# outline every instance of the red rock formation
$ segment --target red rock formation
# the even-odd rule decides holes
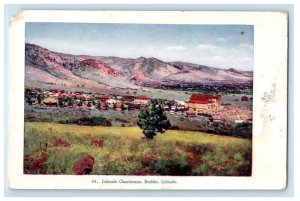
[[[92,172],[95,159],[90,155],[88,154],[84,154],[80,156],[79,156],[74,163],[72,168],[72,172],[77,175],[86,175],[91,173],[89,172]]]
[[[116,76],[120,76],[122,73],[119,71],[112,68],[104,63],[100,62],[101,61],[90,59],[85,60],[81,61],[81,65],[85,65],[95,68],[99,69],[103,72],[109,75],[116,77]]]

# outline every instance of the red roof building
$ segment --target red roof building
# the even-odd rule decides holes
[[[190,111],[204,112],[205,111],[218,109],[220,107],[221,103],[221,96],[219,95],[215,95],[197,94],[193,94],[190,98],[188,102],[188,106]]]
[[[252,118],[251,118],[247,119],[248,124],[249,122],[251,125],[253,121]]]
[[[186,114],[187,117],[196,117],[196,112],[192,111],[187,111]]]
[[[143,105],[145,105],[149,103],[150,99],[148,96],[139,96],[134,99],[134,104]]]
[[[75,98],[78,99],[84,99],[85,100],[84,96],[80,95],[81,94],[76,94]]]
[[[241,101],[249,101],[249,98],[247,96],[243,96],[241,99]]]
[[[109,98],[109,96],[103,95],[101,97],[100,95],[100,100],[103,102],[107,101]]]
[[[58,93],[60,91],[57,89],[51,89],[51,92],[54,93]]]
[[[136,99],[143,100],[147,100],[151,99],[147,96],[139,96],[137,97],[136,98]]]
[[[217,95],[213,95],[197,94],[192,94],[192,95],[189,101],[187,102],[190,103],[194,103],[205,104],[212,103],[216,101],[220,101],[221,100],[221,96]]]
[[[124,95],[123,98],[124,101],[134,101],[135,97],[130,95]]]
[[[68,94],[64,93],[61,93],[60,95],[59,93],[58,100],[62,100],[66,97],[69,97]]]
[[[222,122],[222,118],[221,120],[220,116],[213,116],[212,118],[212,122]]]

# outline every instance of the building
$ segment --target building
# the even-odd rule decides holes
[[[58,100],[62,100],[69,97],[68,94],[64,93],[61,93],[57,98]]]
[[[100,98],[101,102],[106,102],[109,98],[109,96],[105,95],[101,95]]]
[[[132,104],[131,106],[130,104],[129,110],[139,110],[140,109],[140,105],[136,104]]]
[[[149,104],[150,98],[147,96],[139,96],[134,99],[134,104],[141,105],[145,105]]]
[[[242,96],[241,101],[249,101],[249,98],[246,96]]]
[[[196,112],[192,111],[187,111],[186,114],[187,117],[196,117]]]
[[[114,99],[108,99],[105,103],[111,108],[113,108],[116,103],[116,100]]]
[[[246,122],[242,119],[238,119],[234,120],[234,123],[242,123]]]
[[[38,103],[37,98],[29,98],[28,97],[27,102],[29,105],[33,105]]]
[[[189,111],[194,111],[201,112],[215,110],[219,108],[221,104],[221,96],[219,95],[214,95],[196,94],[192,94],[188,102]]]
[[[252,118],[248,118],[250,119],[247,119],[247,123],[252,124],[253,122]]]
[[[58,100],[54,98],[50,97],[49,97],[45,99],[44,98],[43,102],[45,105],[50,106],[58,106]]]
[[[124,95],[123,98],[124,101],[127,102],[133,102],[135,98],[134,96],[130,95]]]
[[[211,121],[214,122],[218,123],[222,122],[222,120],[220,116],[212,116]]]
[[[123,102],[121,101],[116,101],[115,105],[116,109],[117,110],[121,110],[122,108]]]
[[[103,105],[101,105],[101,110],[108,110],[109,108],[109,106],[105,104]]]

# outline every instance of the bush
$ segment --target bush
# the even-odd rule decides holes
[[[250,139],[252,138],[252,125],[248,123],[240,123],[242,124],[238,124],[233,130],[233,136],[236,137],[240,137]]]
[[[115,121],[118,121],[122,123],[129,123],[131,122],[125,119],[117,118],[116,117]]]
[[[83,118],[61,122],[59,123],[73,124],[89,126],[111,126],[111,122],[105,118],[103,117],[81,117]]]
[[[180,127],[176,125],[173,125],[169,128],[172,130],[180,130]]]

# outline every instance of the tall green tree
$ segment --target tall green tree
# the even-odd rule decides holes
[[[168,129],[169,129],[171,125],[160,103],[156,100],[152,100],[151,103],[150,108],[143,107],[140,112],[138,116],[138,118],[137,125],[143,130],[143,134],[149,139],[153,139],[157,132],[163,133]]]
[[[124,112],[126,109],[124,104],[122,102],[121,109],[121,110],[124,115]]]
[[[42,100],[42,97],[39,93],[37,97],[38,104],[42,105],[41,104]]]
[[[128,111],[130,111],[132,107],[130,103],[127,108]]]
[[[70,106],[74,104],[74,102],[73,98],[69,98],[68,101],[68,106]]]
[[[63,107],[64,105],[64,101],[60,99],[59,101],[58,99],[58,103],[60,107]]]

